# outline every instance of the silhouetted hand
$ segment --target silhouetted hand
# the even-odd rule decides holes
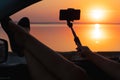
[[[80,53],[79,51],[80,54],[81,56],[87,58],[88,55],[94,53],[86,46],[81,46],[83,47],[77,48],[78,50],[78,52],[80,48]]]

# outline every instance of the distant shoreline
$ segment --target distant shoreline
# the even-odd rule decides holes
[[[104,23],[100,22],[102,23],[97,22],[99,23],[95,22],[97,23],[93,22],[72,22],[75,24],[105,24],[116,25],[120,25],[120,23],[110,23],[112,22]],[[31,24],[66,24],[66,21],[62,21],[60,22],[31,22]],[[17,21],[14,22],[17,23]]]
[[[66,24],[66,22],[31,22],[31,24]],[[120,23],[84,23],[78,22],[74,22],[74,24],[107,24],[116,25],[120,25]]]

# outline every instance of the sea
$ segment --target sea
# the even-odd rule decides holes
[[[82,46],[88,46],[91,50],[96,51],[120,51],[120,24],[118,23],[113,24],[115,23],[109,24],[85,24],[75,23],[77,24],[73,24],[73,28],[79,38],[81,42]],[[36,23],[32,24],[31,22],[31,29],[30,34],[43,43],[47,46],[54,50],[59,51],[75,51],[77,47],[74,41],[74,37],[72,33],[70,28],[68,27],[66,23]],[[5,39],[9,42],[9,40],[6,34],[0,26],[0,38]],[[9,51],[11,51],[10,44],[9,46]]]

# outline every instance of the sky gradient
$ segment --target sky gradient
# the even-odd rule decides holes
[[[17,21],[21,18],[25,16],[29,17],[32,23],[33,22],[66,22],[64,21],[60,21],[59,18],[59,10],[62,9],[73,8],[82,10],[81,11],[81,19],[77,22],[84,23],[93,23],[95,24],[87,25],[76,25],[80,28],[75,28],[75,30],[77,33],[83,45],[88,46],[94,51],[105,50],[117,51],[120,50],[120,43],[119,45],[120,38],[118,37],[120,32],[119,24],[120,22],[120,10],[119,6],[120,4],[120,0],[69,0],[71,1],[65,0],[44,0],[42,1],[37,3],[11,16],[13,20]],[[65,29],[65,33],[63,29],[57,28],[44,28],[44,32],[41,30],[36,30],[40,33],[35,33],[37,32],[33,29],[31,34],[35,36],[38,39],[54,49],[59,50],[65,50],[63,51],[70,50],[75,50],[75,45],[74,43],[72,34],[66,30]],[[101,25],[100,23],[105,23],[105,25],[103,24]],[[51,25],[46,25],[49,27],[51,27]],[[50,29],[54,29],[52,30],[50,32]],[[63,34],[64,36],[64,37],[62,36]],[[52,37],[54,38],[51,38],[52,35]],[[63,38],[65,39],[60,39]],[[52,39],[53,39],[53,43],[52,40]],[[58,26],[57,24],[56,26]],[[109,25],[110,24],[112,25]],[[68,30],[68,27],[67,28]],[[57,31],[59,32],[56,32]],[[67,35],[64,35],[65,34]]]
[[[34,22],[58,22],[59,20],[59,10],[62,9],[73,8],[77,9],[81,9],[81,20],[78,22],[88,23],[92,22],[97,23],[119,23],[120,19],[120,10],[119,5],[120,1],[118,0],[69,0],[71,1],[65,0],[44,0],[42,1],[41,1],[21,11],[13,15],[12,18],[14,18],[14,20],[18,20],[20,18],[24,16],[26,16],[30,17],[31,21]],[[103,18],[99,19],[98,20],[93,18],[92,13],[93,10],[101,10],[103,12],[102,17]]]

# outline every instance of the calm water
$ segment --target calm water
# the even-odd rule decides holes
[[[83,46],[87,46],[94,51],[120,51],[120,25],[118,24],[76,24],[75,23],[74,28],[77,34],[80,39]],[[51,48],[58,51],[70,51],[75,50],[76,46],[73,39],[73,36],[70,29],[65,25],[67,24],[31,24],[31,34],[40,41],[42,42]],[[0,29],[0,38],[3,38],[8,40],[8,39],[6,35],[3,31],[1,27]],[[9,49],[10,51],[10,48]]]

